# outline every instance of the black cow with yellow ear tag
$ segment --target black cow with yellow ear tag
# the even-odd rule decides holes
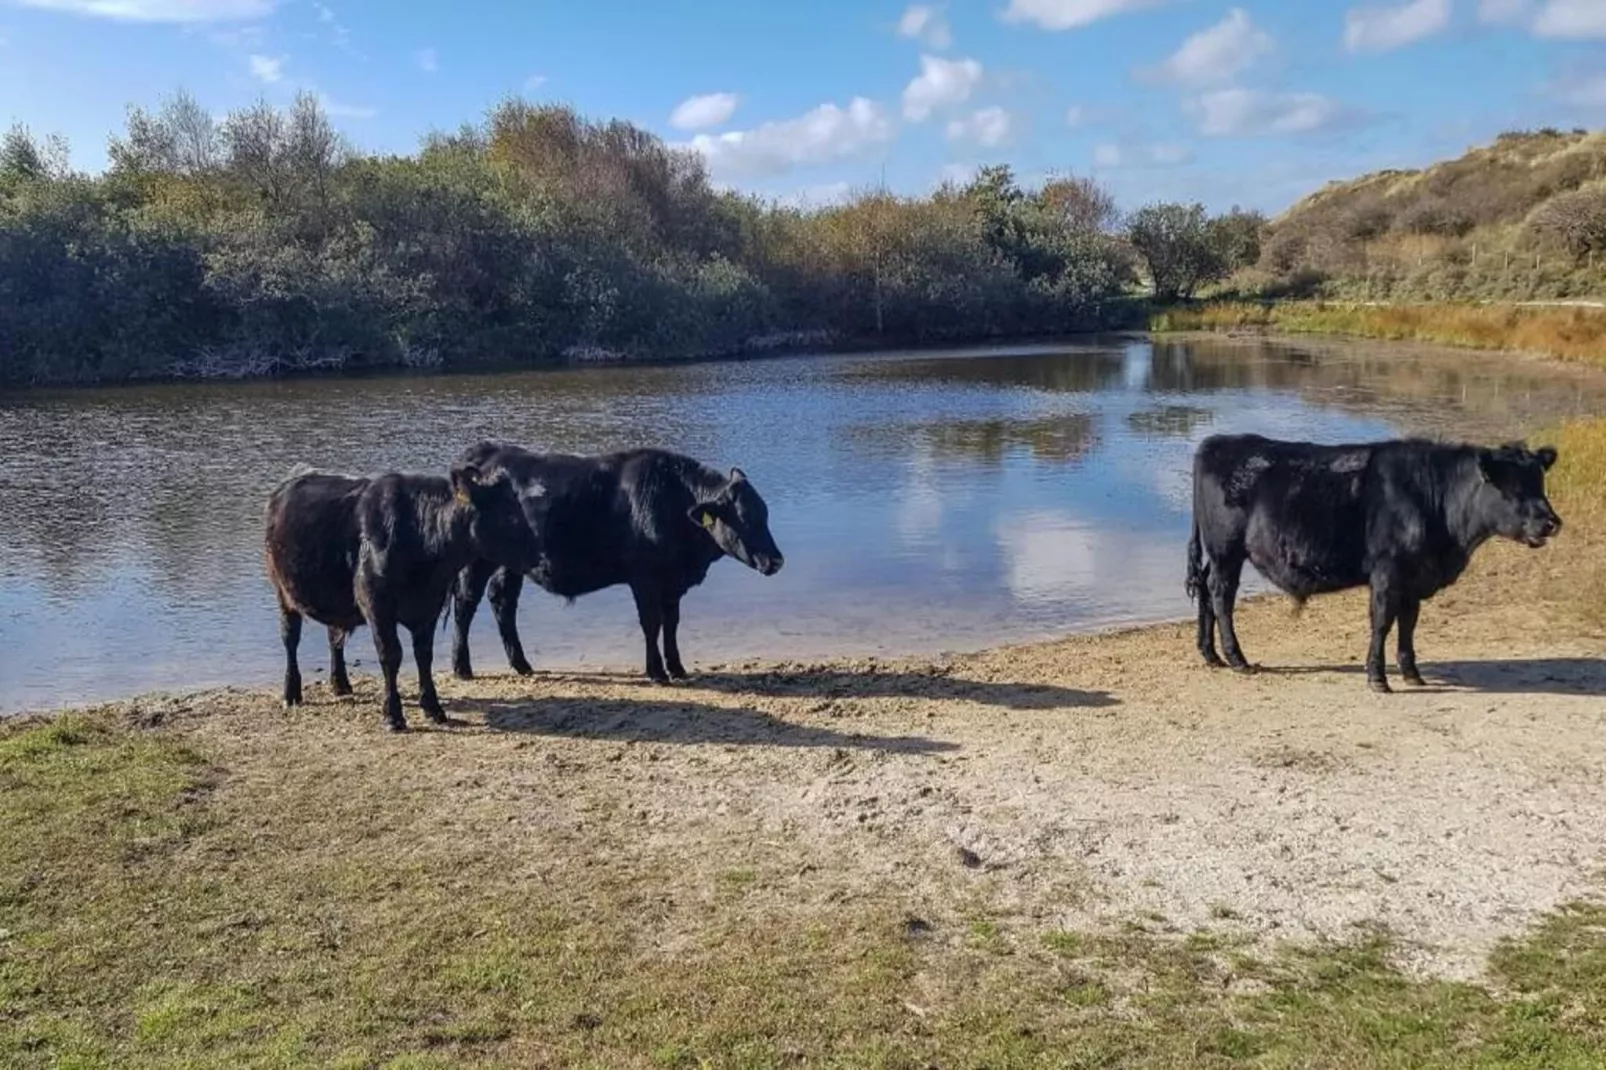
[[[526,520],[543,548],[539,563],[526,574],[546,591],[569,600],[620,583],[631,587],[645,641],[645,673],[658,682],[687,677],[678,646],[679,602],[690,589],[702,583],[713,563],[727,556],[768,577],[779,571],[785,561],[770,532],[767,504],[740,467],[724,474],[684,455],[656,449],[639,449],[597,456],[539,454],[501,443],[482,443],[465,452],[459,460],[489,475],[504,474],[517,490]],[[461,679],[473,676],[467,636],[481,596],[488,594],[510,666],[521,675],[531,672],[515,623],[524,574],[482,559],[461,570],[454,602],[453,670]]]

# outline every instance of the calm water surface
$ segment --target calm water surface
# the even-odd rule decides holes
[[[1191,449],[1207,433],[1230,430],[1338,441],[1412,430],[1493,437],[1558,414],[1606,411],[1603,381],[1499,358],[1364,346],[1120,340],[1052,347],[863,355],[497,375],[158,387],[0,397],[0,711],[40,708],[159,689],[276,681],[281,665],[275,608],[261,563],[261,516],[266,492],[296,461],[353,471],[438,469],[480,437],[502,437],[538,448],[588,453],[649,442],[686,451],[722,468],[740,464],[767,499],[786,569],[768,580],[727,559],[688,598],[681,639],[690,666],[735,658],[954,650],[1192,612],[1182,590]],[[618,587],[566,604],[528,587],[520,622],[536,667],[636,666],[641,644],[628,591]],[[485,671],[506,670],[487,609],[474,627],[475,662]],[[367,630],[352,639],[358,672],[374,668]],[[324,663],[322,631],[304,637],[307,668]]]

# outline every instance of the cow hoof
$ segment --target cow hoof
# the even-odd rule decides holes
[[[466,667],[454,667],[453,674],[456,679],[466,681],[474,679],[473,669]]]
[[[1374,692],[1380,694],[1392,694],[1392,689],[1385,678],[1373,678],[1368,680],[1368,686]]]
[[[650,681],[655,684],[662,686],[666,686],[670,684],[670,678],[666,673],[660,670],[656,672],[649,671],[647,675]]]
[[[1256,675],[1259,671],[1259,667],[1255,665],[1245,662],[1231,663],[1230,667],[1236,672],[1243,675]]]
[[[675,666],[670,666],[668,671],[670,676],[675,680],[680,681],[684,681],[689,679],[689,674],[683,667]]]
[[[331,686],[331,692],[336,697],[349,697],[354,693],[352,685],[348,682],[340,681],[336,681]]]
[[[1401,677],[1406,684],[1418,688],[1428,686],[1425,680],[1417,671],[1410,671],[1406,672],[1402,672]]]
[[[408,725],[403,721],[386,721],[386,730],[392,733],[404,733],[408,731]]]
[[[534,672],[533,668],[527,660],[520,659],[510,663],[510,667],[515,674],[522,677],[532,676]]]
[[[1226,662],[1217,654],[1213,652],[1207,652],[1202,655],[1203,664],[1208,667],[1214,669],[1226,667]]]

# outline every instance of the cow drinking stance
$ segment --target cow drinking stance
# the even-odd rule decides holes
[[[1371,632],[1365,672],[1371,689],[1388,692],[1383,652],[1390,629],[1398,624],[1397,651],[1400,676],[1411,685],[1421,685],[1413,638],[1422,601],[1456,582],[1480,544],[1497,535],[1539,548],[1562,527],[1545,494],[1544,474],[1558,458],[1555,450],[1510,443],[1494,449],[1413,439],[1335,446],[1275,440],[1249,434],[1208,436],[1196,450],[1193,473],[1193,526],[1188,548],[1187,591],[1198,603],[1197,647],[1208,665],[1223,665],[1214,641],[1218,624],[1227,666],[1251,672],[1234,630],[1233,613],[1243,563],[1248,560],[1268,581],[1301,603],[1312,595],[1369,585]]]
[[[459,459],[488,473],[505,473],[516,487],[526,517],[540,544],[540,561],[528,575],[544,590],[569,600],[619,583],[630,586],[645,642],[645,673],[656,682],[687,677],[677,642],[681,598],[703,581],[711,565],[726,554],[768,577],[781,569],[784,559],[769,530],[767,505],[740,468],[724,475],[684,455],[656,449],[638,449],[597,456],[534,453],[512,445],[482,442]],[[480,597],[487,592],[511,668],[522,675],[532,672],[516,628],[516,611],[523,580],[520,571],[483,558],[463,569],[455,595],[453,665],[459,678],[473,676],[467,637]]]
[[[522,516],[514,490],[505,477],[483,474],[471,465],[456,465],[448,477],[393,473],[367,478],[299,469],[273,490],[267,506],[265,543],[268,572],[277,596],[286,661],[283,698],[287,706],[301,703],[302,689],[297,654],[303,616],[326,626],[329,638],[332,690],[338,695],[352,692],[343,655],[348,633],[366,622],[371,628],[384,680],[384,717],[390,730],[406,730],[396,678],[402,658],[398,624],[409,629],[419,678],[421,710],[435,723],[447,722],[431,675],[433,633],[457,573],[469,561],[484,558],[524,570],[537,558],[534,535]]]

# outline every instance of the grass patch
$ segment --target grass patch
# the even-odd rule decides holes
[[[771,877],[763,866],[722,871],[713,884],[685,883],[592,830],[572,857],[542,851],[538,876],[518,875],[508,853],[459,834],[428,836],[419,801],[391,765],[332,779],[317,763],[322,741],[253,750],[233,772],[180,725],[145,730],[86,715],[0,732],[0,1064],[8,1066],[697,1067],[1171,1066],[1568,1068],[1606,1063],[1606,908],[1580,904],[1557,912],[1494,955],[1490,987],[1413,981],[1391,967],[1386,938],[1252,957],[1225,936],[1055,931],[1031,939],[984,917],[959,929],[959,939],[908,939],[909,904],[865,898],[813,910],[755,895]],[[691,898],[678,916],[668,899]]]
[[[1569,569],[1567,583],[1571,605],[1588,625],[1606,626],[1606,417],[1567,420],[1542,437],[1558,448],[1558,461],[1547,477],[1547,490],[1565,526],[1554,548],[1566,548]]]
[[[1372,306],[1322,302],[1264,302],[1224,301],[1162,309],[1151,315],[1150,330],[1157,333],[1257,329],[1290,333],[1326,334],[1390,340],[1408,340],[1463,347],[1533,353],[1571,361],[1606,365],[1606,310],[1581,307],[1536,307],[1446,304]]]

